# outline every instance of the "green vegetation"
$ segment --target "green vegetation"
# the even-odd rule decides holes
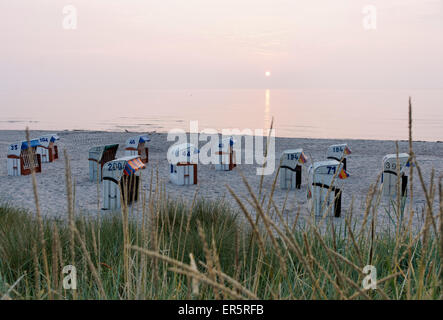
[[[5,206],[0,207],[0,297],[18,299],[173,299],[196,298],[204,299],[225,298],[292,299],[438,299],[441,294],[441,254],[440,235],[434,233],[431,227],[415,236],[406,229],[392,233],[385,232],[373,234],[371,222],[360,232],[351,227],[352,222],[348,220],[345,229],[328,225],[321,231],[309,223],[301,228],[287,225],[278,212],[272,221],[264,208],[258,209],[264,213],[257,223],[246,224],[245,220],[223,202],[214,203],[197,200],[192,204],[170,201],[161,196],[151,195],[151,200],[138,210],[102,214],[100,220],[74,216],[72,228],[67,221],[41,220],[44,243],[44,253],[39,231],[39,221],[28,213]],[[364,275],[362,270],[366,264],[377,267],[377,290],[364,290],[361,285]],[[70,264],[77,268],[77,290],[64,290],[62,268]]]

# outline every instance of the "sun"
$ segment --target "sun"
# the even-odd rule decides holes
[[[271,76],[271,72],[270,71],[266,71],[265,74],[266,77],[270,77]]]

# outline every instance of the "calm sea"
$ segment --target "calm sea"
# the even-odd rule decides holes
[[[253,90],[165,90],[90,92],[74,92],[22,93],[15,95],[0,93],[0,102],[2,113],[0,120],[0,130],[9,129],[24,129],[27,125],[32,129],[50,130],[83,129],[88,130],[162,132],[175,128],[189,130],[189,121],[198,119],[199,129],[212,128],[219,130],[226,128],[251,129],[259,129],[268,128],[273,117],[277,136],[316,138],[404,139],[408,139],[408,96],[413,97],[414,140],[443,141],[443,90],[398,90],[394,91],[370,90],[301,90],[255,89]]]

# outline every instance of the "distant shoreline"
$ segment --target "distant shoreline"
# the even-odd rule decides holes
[[[166,135],[168,133],[167,130],[163,131],[134,131],[94,130],[84,129],[54,130],[50,129],[46,130],[42,129],[38,129],[34,130],[29,130],[38,134],[51,133],[60,133],[64,132],[79,133],[98,133],[121,134],[135,134],[133,135],[142,134],[162,134]],[[324,138],[300,137],[296,137],[284,136],[276,135],[275,138],[284,139],[301,139],[318,140],[355,141],[390,141],[395,143],[395,141],[402,142],[409,142],[409,139],[401,139],[397,140],[393,139],[382,139],[350,138],[336,138],[332,137]],[[25,136],[25,129],[21,130],[15,129],[0,129],[0,134],[8,132],[14,133],[23,132],[23,136]],[[443,143],[443,135],[441,140],[413,140],[413,142],[426,143]],[[186,134],[189,134],[189,131],[186,131]],[[221,134],[221,132],[218,133]]]

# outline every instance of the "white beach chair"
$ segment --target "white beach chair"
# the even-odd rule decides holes
[[[346,156],[351,154],[351,151],[347,144],[335,144],[337,145],[332,145],[328,147],[327,153],[326,155],[327,159],[335,160],[340,162],[342,158],[343,159],[342,161],[344,169],[345,170],[347,170],[347,160]]]
[[[111,145],[96,146],[89,149],[89,155],[88,159],[89,163],[89,180],[95,182],[98,178],[99,183],[102,179],[102,169],[105,163],[115,159],[116,154],[119,146],[118,144],[113,144]]]
[[[399,179],[400,181],[400,190],[402,198],[407,196],[407,191],[408,177],[406,174],[405,170],[409,165],[409,154],[405,153],[399,153],[398,156],[398,162],[399,168],[397,165],[397,154],[389,154],[385,156],[382,161],[383,171],[381,180],[382,188],[382,194],[383,198],[388,199],[395,199],[397,196],[397,190]]]
[[[121,208],[122,199],[126,205],[128,205],[138,200],[138,196],[140,185],[140,170],[145,168],[145,164],[141,160],[141,156],[135,155],[137,156],[127,156],[107,162],[103,168],[103,209],[108,210],[113,210]]]
[[[302,180],[302,166],[306,161],[307,159],[303,152],[303,149],[299,148],[300,149],[295,149],[285,150],[281,156],[280,161],[280,167],[279,171],[280,179],[280,189],[300,189]]]
[[[40,144],[37,148],[37,153],[40,154],[42,163],[45,163],[52,162],[57,159],[58,159],[58,148],[56,144],[54,143],[60,139],[58,135],[56,134],[49,134],[47,135],[42,136],[38,139],[40,143]]]
[[[168,159],[170,167],[170,181],[177,185],[190,185],[197,184],[197,171],[198,155],[199,151],[193,144],[187,143],[183,143],[185,144],[175,145],[168,149]]]
[[[229,137],[227,138],[223,138],[220,142],[218,146],[218,150],[216,153],[218,156],[218,163],[216,163],[215,167],[217,171],[230,171],[236,167],[236,161],[235,152],[233,148],[235,141],[233,137]]]
[[[314,162],[309,168],[309,179],[307,190],[308,207],[311,212],[313,211],[315,216],[329,216],[340,217],[341,213],[341,205],[342,191],[338,186],[338,182],[341,179],[345,179],[349,176],[344,169],[342,164],[335,160],[328,160],[324,161]]]
[[[141,157],[141,161],[144,163],[148,163],[149,157],[149,149],[146,145],[150,140],[149,136],[145,134],[144,135],[140,135],[129,138],[126,142],[125,153],[126,156],[138,155]]]

